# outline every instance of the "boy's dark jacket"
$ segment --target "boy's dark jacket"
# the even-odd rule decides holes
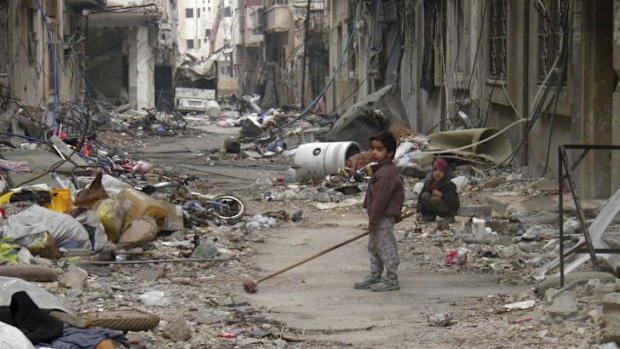
[[[368,188],[364,202],[364,208],[366,208],[369,218],[369,224],[378,224],[381,218],[388,217],[392,217],[399,219],[404,201],[404,188],[403,181],[397,168],[393,163],[393,158],[388,158],[373,167],[373,175],[369,183]]]
[[[446,175],[436,186],[442,194],[441,198],[454,212],[458,211],[460,205],[459,198],[457,192],[456,185],[449,179],[452,176]],[[424,185],[420,194],[427,192],[432,194],[433,179],[431,174],[424,180]],[[423,208],[421,203],[418,199],[417,210],[419,213]]]

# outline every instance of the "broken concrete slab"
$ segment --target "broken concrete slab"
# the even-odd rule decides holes
[[[617,313],[620,315],[620,293],[608,293],[603,297],[602,304],[602,309],[604,314]]]
[[[600,336],[601,342],[616,342],[620,341],[620,314],[613,312],[614,313],[602,314],[600,321],[600,329],[601,327]]]
[[[29,163],[32,172],[23,174],[18,174],[10,171],[7,175],[7,179],[10,185],[13,187],[27,181],[48,170],[63,160],[62,158],[46,151],[38,149],[31,150],[29,149],[23,150],[14,150],[4,151],[0,153],[0,158],[10,161],[25,161]],[[84,170],[77,170],[73,173],[75,166],[69,162],[65,162],[54,171],[66,175],[70,175],[74,174],[79,175],[84,175],[88,173]],[[45,178],[35,183],[45,183],[49,182],[49,178]]]
[[[575,272],[565,276],[565,285],[573,283],[584,280],[596,279],[601,281],[603,283],[611,283],[615,282],[616,278],[613,274],[602,272]],[[536,287],[535,291],[539,294],[544,294],[545,291],[550,288],[555,288],[559,287],[560,283],[560,276],[553,276],[544,281],[540,282]]]
[[[177,317],[171,322],[167,325],[165,329],[170,338],[176,341],[184,341],[188,339],[192,336],[192,332],[186,321],[182,317]]]
[[[52,143],[55,148],[60,154],[64,158],[70,157],[71,162],[78,166],[87,166],[89,165],[86,161],[81,158],[65,143],[58,137],[54,135],[49,139]]]
[[[609,199],[602,208],[592,223],[588,228],[592,242],[593,248],[609,248],[608,244],[602,240],[602,236],[609,225],[615,218],[620,211],[620,187]],[[570,273],[586,262],[590,260],[590,254],[583,254],[565,267],[565,274]],[[533,278],[539,280],[544,278],[547,272],[559,265],[559,258],[556,258],[537,271]],[[614,270],[620,269],[620,256],[609,254],[600,254],[597,256],[603,258],[610,267]],[[578,244],[585,244],[585,238],[583,237],[579,240]]]
[[[551,208],[557,207],[557,202],[544,195],[532,196],[499,196],[491,194],[485,197],[488,203],[492,207],[494,212],[499,216],[505,217],[517,214],[521,214],[531,212],[536,212],[545,211]]]
[[[73,289],[82,289],[86,284],[86,280],[88,276],[88,272],[83,269],[76,267],[72,267],[63,274],[58,278],[59,285],[65,287]]]
[[[563,319],[567,319],[577,314],[578,311],[577,302],[574,295],[572,293],[566,292],[555,298],[550,306],[546,308],[547,313],[553,317],[555,317]]]
[[[402,102],[398,88],[394,85],[389,85],[364,98],[355,104],[344,113],[337,121],[330,132],[326,135],[327,141],[335,142],[342,141],[353,141],[359,144],[367,144],[370,137],[378,131],[387,130],[393,125],[398,124],[408,126],[407,115]]]

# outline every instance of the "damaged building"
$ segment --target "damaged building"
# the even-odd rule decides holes
[[[263,95],[263,105],[283,105],[298,106],[307,104],[312,95],[316,96],[324,85],[324,79],[327,72],[327,43],[323,18],[324,1],[312,0],[294,0],[289,1],[279,0],[265,0],[263,4],[264,12],[264,56],[265,62],[261,72],[261,95]],[[310,94],[310,87],[315,92]]]
[[[238,79],[239,85],[239,92],[244,95],[259,93],[258,88],[258,82],[263,64],[264,37],[263,33],[264,23],[263,0],[234,0],[233,45],[233,70]]]
[[[86,19],[83,15],[83,11],[97,11],[106,6],[106,0],[26,0],[5,0],[0,2],[0,85],[3,101],[13,100],[21,107],[30,112],[50,107],[49,110],[59,110],[61,103],[82,98],[86,90],[85,81],[85,66]],[[2,104],[2,111],[9,107],[8,102]]]
[[[175,35],[176,29],[176,1],[168,0],[138,2],[134,1],[110,1],[104,10],[91,12],[87,16],[88,30],[86,54],[89,58],[87,65],[87,83],[98,99],[106,99],[116,104],[129,104],[136,109],[160,107],[163,101],[171,106],[173,98],[173,82],[175,62],[177,50]]]
[[[326,94],[328,111],[340,114],[369,95],[388,85],[393,85],[405,108],[411,129],[426,134],[463,126],[490,127],[505,131],[511,141],[514,152],[507,162],[521,164],[530,177],[553,176],[557,173],[557,147],[561,144],[620,144],[620,106],[617,89],[617,74],[620,67],[620,0],[514,0],[494,0],[344,1],[326,0],[325,12],[329,31],[329,72],[335,76],[335,82]],[[575,174],[582,194],[588,197],[607,198],[620,183],[620,154],[598,150],[586,158]]]

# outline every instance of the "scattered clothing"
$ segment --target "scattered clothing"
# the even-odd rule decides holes
[[[12,295],[10,307],[0,307],[0,321],[17,328],[34,344],[51,341],[63,335],[63,323],[49,315],[46,311],[39,308],[25,291],[20,291]]]
[[[108,339],[114,340],[126,347],[129,347],[129,343],[126,337],[122,333],[106,329],[94,327],[85,329],[76,328],[65,324],[63,331],[62,337],[59,338],[48,344],[43,344],[43,346],[51,347],[57,349],[94,349],[102,342]]]

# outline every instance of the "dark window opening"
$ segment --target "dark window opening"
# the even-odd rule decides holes
[[[496,80],[506,80],[507,64],[507,0],[490,0],[489,29],[489,67],[488,72],[489,78]]]
[[[560,44],[563,33],[561,23],[565,17],[568,6],[568,0],[542,0],[536,3],[536,8],[539,16],[538,27],[538,78],[539,82],[543,82],[550,71],[561,50]],[[566,73],[560,79],[562,84],[566,84]],[[560,68],[559,64],[555,67]],[[548,80],[552,82],[556,80]]]

